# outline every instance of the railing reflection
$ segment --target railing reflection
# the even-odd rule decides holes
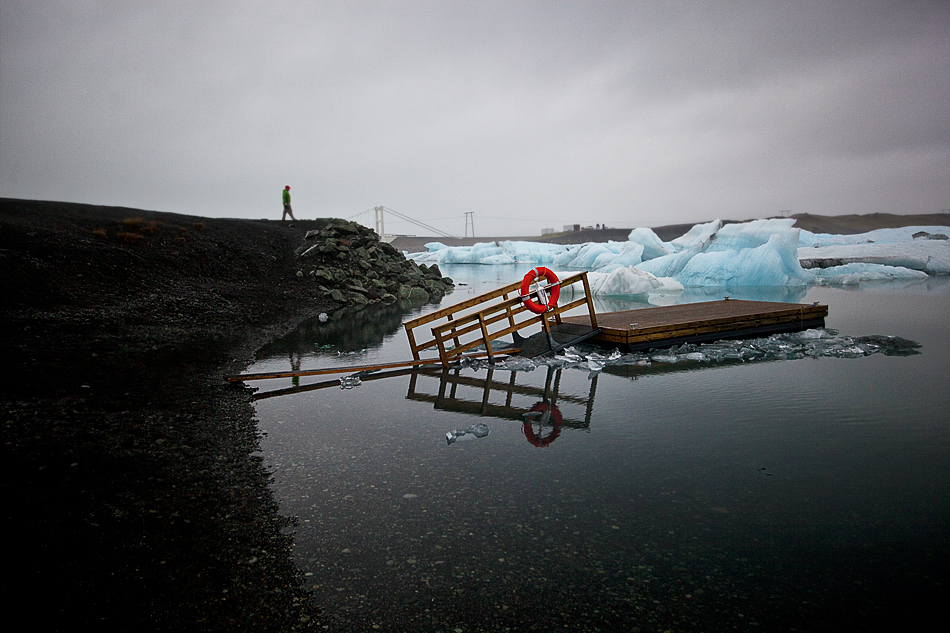
[[[483,376],[461,375],[461,368],[443,369],[423,369],[412,372],[406,399],[432,403],[435,409],[477,416],[519,421],[527,442],[539,447],[549,446],[559,436],[563,428],[586,429],[590,426],[598,376],[591,377],[587,398],[560,393],[562,369],[548,366],[544,387],[527,384],[518,384],[518,371],[503,371],[508,374],[507,380],[495,379],[496,369],[489,367]],[[428,379],[439,380],[437,388],[426,390],[422,388]],[[568,411],[569,415],[563,415],[562,408]]]
[[[522,430],[528,442],[539,447],[549,446],[560,435],[563,428],[589,429],[592,416],[598,375],[592,376],[588,382],[589,390],[586,397],[561,393],[562,369],[548,366],[543,387],[529,384],[518,384],[518,371],[496,369],[489,365],[482,375],[462,375],[462,367],[443,368],[439,367],[403,369],[353,374],[347,378],[360,377],[357,383],[409,375],[407,400],[432,403],[435,409],[475,416],[522,422]],[[319,390],[335,387],[339,388],[346,379],[334,379],[256,393],[253,397],[258,400]],[[498,373],[507,373],[507,379],[495,379]],[[439,381],[430,390],[425,389],[430,381]]]

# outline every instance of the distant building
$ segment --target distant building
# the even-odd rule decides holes
[[[563,226],[563,230],[564,232],[575,231],[580,231],[580,224],[575,224],[571,225],[565,225]]]
[[[541,231],[541,235],[544,235],[553,234],[557,231],[553,228],[543,228]]]

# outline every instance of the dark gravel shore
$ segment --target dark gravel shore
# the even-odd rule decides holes
[[[62,203],[0,199],[0,282],[5,306],[1,313],[3,367],[0,404],[4,417],[4,508],[8,553],[4,576],[4,596],[25,612],[30,628],[41,631],[75,630],[85,625],[100,630],[175,631],[274,631],[319,629],[320,611],[303,590],[289,556],[290,542],[262,466],[250,391],[223,378],[244,368],[260,347],[318,312],[342,309],[347,302],[393,301],[408,273],[421,273],[391,249],[374,248],[371,232],[345,225],[351,239],[304,239],[307,232],[326,229],[331,220],[289,222],[213,219],[129,209]],[[369,249],[372,263],[391,272],[355,285],[358,243]],[[341,303],[330,298],[326,279],[328,261],[348,279]],[[439,298],[437,273],[425,282]],[[295,254],[319,242],[312,256],[297,258]]]

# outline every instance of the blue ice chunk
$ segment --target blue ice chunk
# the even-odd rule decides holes
[[[644,246],[641,255],[643,261],[663,256],[673,252],[674,248],[672,244],[667,244],[661,241],[659,237],[649,228],[635,228],[630,233],[627,241]]]
[[[765,244],[751,248],[744,248],[709,251],[697,254],[688,261],[681,271],[673,276],[685,286],[782,286],[805,285],[815,282],[815,274],[801,267],[797,257],[797,230],[793,232],[773,233]],[[745,238],[739,238],[738,243],[742,243]]]
[[[722,228],[722,221],[718,219],[708,223],[694,225],[687,233],[671,242],[676,251],[691,250],[695,249],[702,250],[707,246],[712,238]]]
[[[694,249],[684,250],[648,260],[640,264],[636,265],[637,269],[651,274],[657,277],[675,277],[684,268],[691,258],[700,252],[698,248]]]

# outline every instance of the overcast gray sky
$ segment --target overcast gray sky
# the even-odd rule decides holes
[[[788,1],[388,1],[63,2],[0,0],[0,196],[126,206],[214,217],[280,218],[280,190],[289,183],[297,217],[346,217],[373,224],[372,207],[383,205],[456,235],[465,234],[465,212],[473,212],[476,236],[531,235],[572,223],[633,227],[726,218],[752,219],[788,210],[832,215],[869,212],[928,213],[950,208],[950,2]],[[424,235],[414,226],[388,218],[387,230]]]

